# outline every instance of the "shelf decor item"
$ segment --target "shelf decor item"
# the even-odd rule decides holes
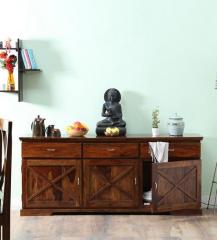
[[[13,74],[15,65],[16,67],[17,57],[13,54],[9,54],[8,51],[2,51],[4,52],[0,52],[0,60],[1,68],[5,69],[9,72],[8,73],[7,90],[9,91],[13,91],[15,90],[15,86],[14,73]]]
[[[182,117],[178,116],[178,115],[176,112],[174,115],[169,118],[168,125],[169,135],[172,136],[183,136],[184,128],[185,124]]]
[[[10,52],[11,46],[12,48],[11,43],[12,42],[11,37],[10,39],[9,37],[5,39],[4,44],[5,49],[6,47],[7,52]]]
[[[15,89],[15,83],[14,76],[13,72],[8,72],[8,77],[7,86],[7,90],[14,91]]]
[[[32,69],[32,68],[29,56],[27,49],[22,49],[22,52],[24,57],[23,61],[24,59],[24,64],[26,69]]]
[[[32,49],[22,49],[21,51],[21,55],[23,63],[25,70],[29,70],[31,69],[35,70],[38,69],[36,61],[34,56],[33,51]]]
[[[152,115],[152,135],[153,137],[158,136],[160,135],[159,128],[159,122],[160,124],[159,115],[159,109],[157,108],[153,110]]]
[[[31,69],[37,69],[38,68],[37,65],[33,52],[33,50],[31,49],[27,49],[28,54],[30,61],[31,65]]]

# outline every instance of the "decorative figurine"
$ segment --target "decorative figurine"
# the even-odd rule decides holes
[[[10,53],[11,49],[10,51],[11,47],[11,41],[12,41],[9,37],[5,39],[4,44],[5,49],[6,47],[6,52],[9,53]]]
[[[7,49],[10,49],[11,47],[11,41],[12,41],[9,37],[5,39],[5,43],[4,47]]]
[[[102,116],[106,118],[102,120],[97,123],[96,132],[97,136],[124,136],[126,135],[126,123],[122,118],[122,111],[121,104],[119,103],[121,99],[121,95],[119,91],[118,90],[114,88],[110,88],[105,92],[104,97],[105,102],[103,105],[102,112]],[[112,133],[109,135],[109,132],[113,132],[110,130],[114,128],[115,134]]]

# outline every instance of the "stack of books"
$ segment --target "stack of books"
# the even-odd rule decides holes
[[[23,59],[23,64],[25,69],[36,69],[38,68],[33,54],[33,50],[31,49],[22,49],[21,51],[22,61]]]

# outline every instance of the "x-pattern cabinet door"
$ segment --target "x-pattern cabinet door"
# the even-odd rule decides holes
[[[90,160],[84,159],[84,199],[85,207],[90,208],[115,208],[134,207],[138,206],[138,160],[130,159],[108,159]]]
[[[65,159],[57,159],[59,160],[51,159],[28,159],[23,162],[23,169],[25,169],[25,173],[23,173],[23,179],[25,184],[23,187],[23,203],[26,208],[67,208],[79,207],[81,200],[81,180],[80,182],[81,174],[81,160]]]
[[[177,161],[165,163],[160,163],[152,164],[152,191],[153,205],[156,212],[163,212],[179,210],[184,209],[191,209],[200,208],[201,188],[200,184],[201,168],[201,160],[187,160],[185,161]]]

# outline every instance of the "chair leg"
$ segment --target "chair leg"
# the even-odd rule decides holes
[[[207,210],[209,207],[210,201],[212,193],[213,185],[215,181],[216,170],[217,168],[217,162],[216,164],[213,177],[212,183],[210,191],[209,198],[207,206]]]
[[[3,226],[3,235],[2,240],[10,240],[10,216],[5,218],[5,222]]]

